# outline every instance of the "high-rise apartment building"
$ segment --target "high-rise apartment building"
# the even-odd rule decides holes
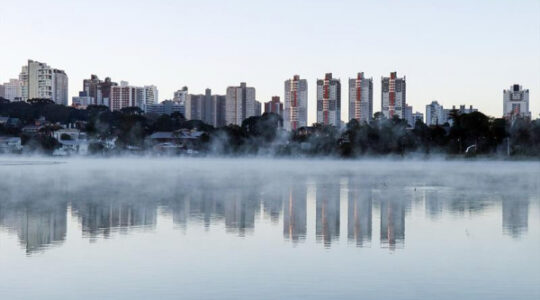
[[[341,84],[339,79],[335,79],[332,77],[332,73],[326,73],[324,79],[317,79],[317,123],[334,126],[339,128],[341,125]]]
[[[188,94],[185,101],[185,116],[187,120],[200,120],[215,127],[225,126],[225,96],[219,95],[211,95],[211,89],[206,89],[204,94],[195,95],[191,94]]]
[[[284,110],[283,114],[284,128],[287,130],[295,130],[301,127],[307,126],[307,115],[308,93],[308,87],[307,80],[301,79],[299,75],[294,75],[293,79],[286,80],[284,84],[284,93],[285,97],[284,102]]]
[[[283,114],[283,104],[280,100],[280,96],[273,96],[271,100],[272,101],[265,102],[264,105],[264,112],[267,113],[273,113],[277,114],[280,116],[284,115]]]
[[[110,77],[106,77],[104,81],[100,80],[97,75],[91,75],[91,79],[83,79],[83,91],[87,97],[91,97],[92,99],[91,105],[100,105],[109,106],[110,104],[111,87],[119,85],[116,83],[111,81]]]
[[[226,104],[225,119],[227,124],[241,125],[243,120],[256,115],[256,95],[255,88],[251,87],[247,87],[246,83],[242,82],[239,86],[232,86],[227,88],[226,95]]]
[[[188,94],[188,88],[189,87],[185,86],[183,88],[174,92],[174,96],[172,100],[173,101],[181,105],[184,105],[185,102]]]
[[[365,78],[363,72],[358,73],[356,78],[349,78],[349,120],[355,119],[361,123],[367,122],[368,124],[371,120],[373,115],[373,78]]]
[[[214,112],[212,125],[215,127],[222,127],[227,125],[225,117],[226,107],[226,96],[224,95],[212,95],[212,103]]]
[[[406,77],[398,78],[396,72],[392,72],[389,77],[382,77],[381,82],[382,86],[381,107],[382,112],[384,116],[389,119],[397,116],[400,118],[404,118],[404,112],[406,105]]]
[[[413,127],[414,127],[417,121],[425,122],[424,121],[424,114],[420,112],[416,112],[412,114],[413,122]]]
[[[442,105],[441,105],[436,101],[432,101],[431,104],[426,105],[426,120],[425,122],[427,126],[432,126],[441,125],[445,124],[448,120],[448,110],[445,110]]]
[[[121,81],[120,86],[111,86],[110,100],[110,104],[109,108],[113,111],[120,110],[124,108],[137,106],[137,87],[129,86],[129,83],[125,81]]]
[[[7,82],[3,84],[4,88],[4,98],[9,100],[12,101],[22,101],[22,83],[20,80],[16,79],[11,79]]]
[[[119,110],[128,107],[138,107],[146,112],[147,106],[159,103],[158,98],[158,92],[157,87],[153,85],[149,85],[142,87],[130,86],[128,82],[124,81],[121,81],[120,86],[111,86],[110,99],[110,103],[109,108],[114,111],[115,110]]]
[[[14,101],[22,101],[22,83],[17,79],[11,79],[7,82],[0,84],[0,97],[2,97],[13,102]]]
[[[37,61],[29,60],[28,61],[27,65],[23,66],[18,79],[22,81],[21,92],[22,100],[26,101],[27,100],[37,98],[53,100],[56,104],[67,105],[68,103],[68,77],[64,71],[52,68],[46,64]]]
[[[180,114],[185,115],[184,106],[174,101],[170,100],[165,100],[160,103],[156,103],[147,105],[146,110],[147,113],[151,113],[160,115],[164,114],[169,115],[173,114],[175,112],[182,113]]]
[[[529,109],[529,89],[522,89],[522,85],[514,84],[507,90],[503,90],[503,116],[508,119],[513,119],[518,117],[527,118],[531,119],[531,113]]]

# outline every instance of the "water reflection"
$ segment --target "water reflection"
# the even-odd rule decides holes
[[[36,202],[8,203],[0,201],[0,227],[6,228],[8,231],[16,233],[22,248],[29,254],[42,250],[46,246],[63,242],[67,231],[67,221],[66,217],[67,209],[67,204],[64,202],[54,203],[51,205],[40,205]]]
[[[503,199],[502,204],[502,215],[503,229],[504,233],[513,237],[516,238],[523,234],[527,232],[528,226],[529,202],[527,199]]]
[[[349,187],[348,202],[348,218],[347,222],[348,226],[348,233],[347,235],[350,242],[355,242],[358,247],[369,246],[371,242],[372,234],[372,191],[368,189],[362,189],[359,187],[352,186]]]
[[[283,231],[284,237],[296,243],[305,239],[307,231],[307,187],[300,185],[301,186],[295,185],[289,187],[286,195],[283,213]]]
[[[25,188],[28,183],[23,180],[24,173],[10,177],[0,183],[0,228],[17,235],[23,249],[29,254],[63,242],[66,237],[68,212],[72,215],[86,239],[109,238],[113,232],[129,233],[134,229],[155,230],[159,218],[170,218],[177,228],[184,231],[191,226],[203,226],[208,232],[212,225],[223,228],[230,234],[249,238],[259,222],[268,222],[277,232],[282,228],[283,238],[295,245],[309,238],[310,226],[314,226],[314,240],[326,248],[340,242],[341,225],[346,225],[346,242],[357,247],[369,247],[375,245],[392,250],[404,248],[412,208],[422,212],[432,222],[437,222],[447,214],[459,217],[481,215],[488,208],[501,209],[503,233],[518,238],[527,233],[530,203],[537,203],[538,182],[526,182],[515,188],[493,185],[499,182],[498,176],[475,177],[465,182],[445,181],[428,177],[413,183],[400,173],[385,177],[375,174],[366,176],[349,172],[334,176],[316,175],[284,175],[268,180],[259,173],[247,173],[235,178],[229,176],[215,177],[200,173],[190,175],[174,173],[154,181],[147,176],[122,178],[118,173],[104,173],[92,180],[83,180],[71,185],[64,184],[73,175],[68,173],[54,178],[41,177],[30,181],[31,188]]]

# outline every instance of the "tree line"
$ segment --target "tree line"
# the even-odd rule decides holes
[[[270,113],[248,118],[242,122],[241,126],[232,125],[216,128],[199,120],[186,120],[182,114],[176,112],[170,115],[145,114],[140,108],[131,107],[111,112],[107,106],[88,106],[85,110],[55,104],[49,99],[32,99],[27,102],[11,102],[0,98],[0,115],[20,119],[19,126],[0,125],[0,134],[16,136],[21,136],[23,143],[53,149],[58,146],[48,137],[51,131],[57,129],[56,125],[43,128],[39,136],[25,136],[21,131],[22,127],[43,118],[53,124],[75,124],[92,139],[101,140],[116,137],[116,147],[123,149],[129,146],[145,147],[145,138],[157,131],[174,131],[182,129],[195,129],[203,132],[198,148],[201,153],[210,153],[228,155],[243,155],[266,154],[282,156],[296,155],[311,156],[359,157],[371,155],[396,155],[401,156],[413,153],[425,155],[437,154],[450,155],[497,155],[540,156],[540,120],[517,119],[512,121],[501,118],[489,117],[480,112],[461,114],[457,111],[450,112],[451,125],[447,123],[435,126],[428,126],[418,119],[413,128],[409,128],[406,121],[398,118],[386,119],[376,112],[374,120],[369,123],[361,123],[353,119],[341,130],[334,127],[318,124],[288,132],[282,129],[283,120],[278,114]]]

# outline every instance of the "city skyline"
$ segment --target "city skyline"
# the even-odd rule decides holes
[[[149,6],[133,3],[72,3],[59,0],[46,5],[32,0],[21,4],[5,3],[5,9],[13,13],[3,16],[1,23],[5,30],[7,40],[18,40],[17,46],[7,47],[4,58],[0,60],[0,82],[6,82],[17,77],[21,65],[28,59],[35,59],[65,71],[69,77],[69,99],[78,95],[80,82],[94,73],[118,82],[125,80],[137,86],[154,83],[160,91],[160,101],[172,98],[175,91],[186,85],[194,92],[201,93],[208,87],[222,95],[227,87],[244,81],[257,89],[257,101],[264,103],[276,95],[283,97],[283,82],[296,74],[308,80],[308,125],[315,122],[316,79],[329,71],[343,83],[359,72],[374,78],[374,112],[378,111],[381,86],[377,79],[394,71],[408,79],[407,103],[420,113],[428,102],[435,100],[446,107],[463,104],[473,105],[490,116],[503,116],[502,100],[503,90],[516,83],[530,90],[530,108],[533,120],[539,115],[540,65],[540,28],[536,13],[540,8],[538,1],[523,1],[519,3],[484,1],[447,3],[434,5],[421,1],[398,3],[341,2],[331,6],[316,2],[297,1],[287,4],[288,10],[278,2],[254,3],[235,1],[226,4],[217,2],[177,3],[157,2]],[[122,7],[132,15],[145,16],[136,24],[112,13]],[[83,32],[110,32],[110,34],[88,34],[69,45],[59,42],[67,35],[79,35]],[[134,49],[123,44],[147,34],[153,41]],[[191,22],[198,12],[204,12],[215,21],[205,25]],[[342,100],[341,119],[347,120],[348,102]],[[103,5],[110,7],[99,16],[91,13]],[[400,32],[392,39],[381,38],[398,28]],[[282,34],[289,28],[297,28],[293,36]],[[341,99],[348,99],[348,89],[344,85]],[[47,24],[36,16],[48,13]],[[71,14],[60,13],[63,7],[70,7]],[[323,16],[326,21],[321,24],[313,21]],[[354,17],[357,11],[364,12],[361,18]],[[36,40],[41,43],[38,51],[35,46]],[[130,27],[121,27],[125,21]],[[509,19],[513,22],[500,22]]]

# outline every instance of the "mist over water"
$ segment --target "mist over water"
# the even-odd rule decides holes
[[[8,298],[90,298],[279,299],[422,299],[539,299],[540,292],[540,162],[474,161],[333,160],[152,158],[77,159],[19,158],[0,162],[0,292]]]

